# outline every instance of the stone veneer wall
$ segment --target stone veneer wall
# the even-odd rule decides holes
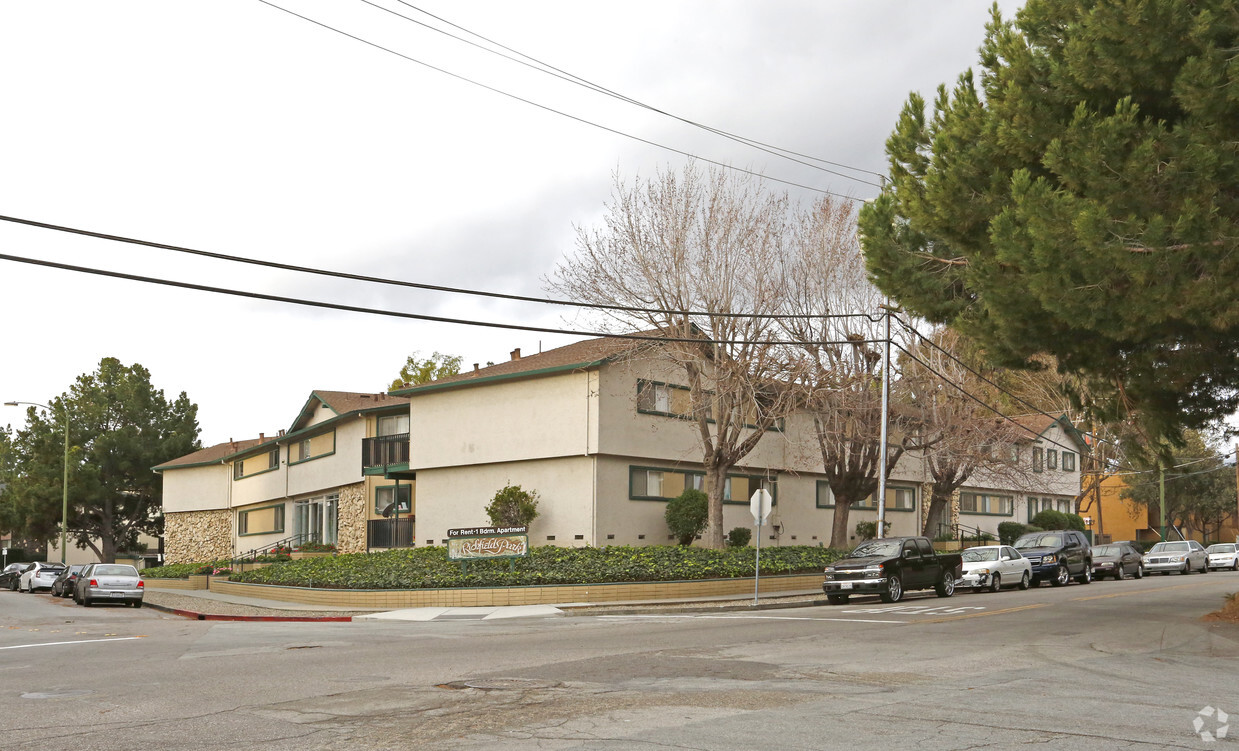
[[[165,514],[165,563],[179,563],[212,561],[230,558],[232,554],[232,535],[231,512],[226,509],[188,512],[173,512]]]
[[[932,498],[933,488],[932,480],[921,484],[920,488],[921,500],[920,525],[922,530],[928,520],[930,502]],[[960,499],[961,491],[957,489],[952,493],[946,513],[947,523],[954,528],[960,523]],[[931,539],[938,534],[937,530],[928,530],[928,535]]]
[[[337,548],[339,553],[352,553],[367,552],[368,534],[367,522],[368,518],[365,486],[364,482],[341,487],[339,491]]]

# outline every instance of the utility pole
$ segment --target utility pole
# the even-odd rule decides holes
[[[882,389],[881,396],[881,416],[879,466],[879,482],[876,503],[877,513],[876,538],[885,538],[885,510],[887,474],[889,405],[890,373],[890,348],[891,344],[890,325],[890,308],[884,305],[884,336]]]
[[[1159,510],[1160,540],[1166,541],[1166,515],[1165,511],[1166,507],[1165,497],[1164,474],[1164,466],[1162,461],[1159,457],[1158,461],[1159,481]]]

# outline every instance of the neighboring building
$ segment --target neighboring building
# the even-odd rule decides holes
[[[1157,506],[1148,507],[1122,497],[1128,481],[1133,475],[1112,475],[1103,479],[1097,492],[1087,494],[1087,509],[1089,528],[1094,531],[1095,539],[1102,541],[1133,540],[1147,545],[1160,541],[1160,515]],[[1239,512],[1234,512],[1223,523],[1217,539],[1206,540],[1203,534],[1193,530],[1176,519],[1167,518],[1167,538],[1172,540],[1194,539],[1204,544],[1220,541],[1239,541]],[[1141,482],[1156,481],[1156,473],[1133,476]],[[1169,492],[1174,492],[1173,486],[1169,486]]]
[[[703,487],[704,474],[695,423],[687,419],[687,394],[681,373],[657,357],[631,356],[629,342],[593,339],[525,357],[515,349],[509,361],[379,396],[316,392],[286,435],[212,447],[157,467],[163,474],[167,557],[169,561],[223,557],[308,531],[339,542],[341,551],[446,543],[448,529],[487,524],[485,506],[506,483],[539,492],[539,515],[530,528],[530,543],[581,546],[666,544],[672,540],[664,519],[666,502],[687,487]],[[727,481],[723,528],[752,527],[748,498],[759,487],[769,488],[775,500],[764,544],[827,545],[835,506],[824,477],[810,415],[794,414],[764,436]],[[1023,446],[1020,461],[1041,461],[1028,490],[1015,491],[996,482],[961,488],[952,517],[957,523],[995,533],[1001,520],[1025,521],[1043,506],[1071,510],[1079,487],[1082,443],[1066,418],[1033,420],[1038,437]],[[886,510],[893,535],[920,533],[927,478],[919,456],[904,455],[888,481]],[[877,519],[873,501],[850,510],[849,525]],[[319,435],[334,430],[329,454]],[[397,504],[399,523],[381,513]]]
[[[412,474],[408,472],[408,400],[384,394],[314,391],[288,430],[273,436],[218,444],[154,467],[164,477],[165,559],[172,562],[222,559],[281,544],[295,545],[310,540],[336,545],[341,552],[363,552],[372,548],[412,544]]]

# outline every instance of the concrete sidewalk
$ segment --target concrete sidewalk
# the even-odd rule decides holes
[[[746,610],[812,606],[826,603],[821,590],[788,591],[761,595],[755,606],[752,595],[738,595],[659,600],[601,602],[576,602],[545,605],[494,607],[462,607],[458,608],[428,607],[379,612],[332,606],[313,605],[215,593],[208,590],[158,590],[153,588],[146,593],[146,604],[157,609],[203,620],[247,620],[402,621],[493,620],[511,618],[601,614],[620,614]]]

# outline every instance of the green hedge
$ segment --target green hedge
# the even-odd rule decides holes
[[[227,559],[218,561],[172,564],[144,569],[140,572],[143,578],[184,578],[197,573],[206,566],[212,566],[216,568],[229,568],[232,564]]]
[[[449,561],[444,547],[431,547],[334,556],[293,561],[230,576],[233,581],[279,585],[355,589],[407,589],[570,584],[688,580],[751,577],[754,572],[754,549],[750,547],[715,550],[678,546],[566,548],[547,546],[532,548],[528,558],[515,559],[515,572],[509,572],[509,560],[468,562],[468,573],[462,575],[460,561]],[[817,547],[797,546],[763,548],[761,558],[763,574],[820,573],[826,565],[844,556],[847,552]]]

